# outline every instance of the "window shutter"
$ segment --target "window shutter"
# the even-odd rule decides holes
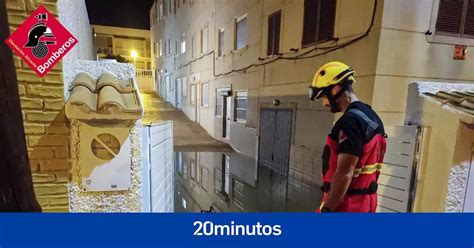
[[[467,9],[466,18],[464,29],[464,34],[470,36],[474,36],[474,0],[469,0],[468,3]]]
[[[453,34],[454,35],[459,35],[460,31],[462,14],[463,10],[463,0],[440,0],[438,15],[436,26],[436,32]]]
[[[304,24],[303,31],[302,46],[307,45],[315,42],[317,24],[318,14],[318,0],[305,0],[304,5]]]
[[[247,19],[246,17],[241,20],[237,22],[236,27],[236,49],[240,49],[246,46],[247,44]]]
[[[278,54],[279,52],[279,43],[281,15],[281,10],[270,15],[268,19],[268,38],[267,51],[267,55],[271,55]]]
[[[320,13],[325,13],[320,15],[319,24],[319,30],[318,34],[317,41],[322,41],[329,40],[333,38],[334,31],[334,27],[336,8],[336,0],[321,0],[320,7]]]
[[[273,54],[274,44],[274,40],[275,36],[274,32],[275,26],[275,17],[274,15],[270,15],[268,19],[268,32],[267,51],[267,55],[271,55]]]

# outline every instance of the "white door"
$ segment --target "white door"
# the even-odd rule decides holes
[[[377,212],[412,212],[412,203],[416,189],[416,167],[419,149],[423,133],[419,127],[415,126],[387,126],[385,129],[388,136],[387,141],[387,149],[385,154],[384,161],[378,181],[379,186],[377,191],[378,197],[378,201]]]
[[[474,156],[474,151],[472,153],[470,169],[468,177],[467,188],[464,203],[463,212],[474,212],[474,160],[473,162]],[[474,145],[473,148],[474,149]]]
[[[225,115],[224,130],[224,138],[230,139],[230,130],[232,106],[232,97],[228,96],[226,97],[225,98],[225,104],[224,111],[225,109],[224,117]]]
[[[178,79],[176,79],[176,88],[175,86],[176,92],[176,108],[181,109],[182,107],[182,79],[180,78]]]
[[[142,143],[142,183],[143,189],[142,196],[143,210],[146,212],[173,212],[174,208],[174,177],[173,134],[173,127],[171,121],[162,123],[145,126],[143,130]]]
[[[166,101],[170,102],[172,101],[171,97],[172,97],[171,91],[172,92],[170,81],[170,76],[168,75],[166,76],[165,77],[165,84],[167,89],[166,90]]]
[[[227,155],[225,155],[224,173],[224,179],[225,177],[224,186],[224,190],[229,196],[230,190],[230,157]]]
[[[202,95],[201,89],[201,85],[198,83],[196,83],[196,105],[195,103],[196,109],[196,122],[198,123],[200,122],[200,118],[201,100],[201,93]]]

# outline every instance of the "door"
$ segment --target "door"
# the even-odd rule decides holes
[[[198,82],[194,82],[194,118],[195,122],[199,123],[200,121],[201,103],[201,98],[200,96],[201,92],[201,88],[199,83]]]
[[[171,83],[171,79],[170,75],[166,75],[165,78],[165,83],[167,88],[166,97],[166,101],[171,102],[169,103],[174,104],[174,100],[173,98],[174,94],[173,89],[175,87],[171,87],[173,86]]]
[[[223,117],[223,138],[230,139],[230,129],[231,119],[232,113],[231,115],[232,109],[232,97],[228,96],[224,96],[224,101],[223,112],[224,110]]]
[[[144,150],[144,160],[148,165],[142,167],[148,169],[143,171],[143,178],[144,192],[147,192],[148,197],[144,196],[144,203],[148,203],[148,207],[144,205],[145,211],[156,212],[173,212],[174,208],[174,159],[180,160],[182,157],[173,155],[173,128],[171,122],[164,122],[166,123],[155,124],[150,126],[146,126],[143,138],[147,143]]]
[[[387,149],[385,155],[383,164],[378,181],[379,184],[377,193],[378,195],[378,201],[377,212],[412,212],[412,202],[414,198],[416,179],[416,169],[421,148],[422,130],[419,126],[387,126],[385,128],[388,136],[387,141]]]
[[[288,180],[290,156],[292,129],[292,110],[262,109],[260,119],[259,153],[258,166],[258,208],[262,211],[282,211],[286,204],[288,189]]]
[[[167,101],[167,97],[168,93],[167,92],[167,88],[166,81],[164,76],[161,76],[160,79],[161,91],[161,95],[163,98],[163,100]]]
[[[178,78],[177,80],[176,78],[176,85],[175,90],[176,88],[176,108],[181,109],[182,107],[182,78]]]

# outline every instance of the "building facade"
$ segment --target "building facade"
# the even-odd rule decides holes
[[[258,0],[231,1],[227,0],[156,0],[150,11],[151,21],[151,43],[154,48],[152,67],[156,74],[157,88],[161,96],[183,111],[188,117],[202,126],[214,137],[229,143],[237,151],[271,167],[280,168],[276,161],[289,161],[289,168],[282,169],[289,177],[289,181],[295,180],[320,185],[321,167],[320,159],[325,138],[337,117],[321,107],[319,102],[310,102],[307,92],[315,71],[326,62],[336,60],[349,64],[356,72],[355,92],[361,100],[371,105],[379,114],[386,126],[405,125],[405,117],[408,84],[415,81],[471,82],[474,78],[474,58],[468,54],[464,59],[453,59],[456,45],[473,46],[473,21],[469,16],[474,6],[468,1],[422,0],[418,1],[402,0],[292,0],[288,1]]]
[[[97,25],[92,25],[95,35],[95,43],[99,59],[105,59],[109,56],[113,55],[117,56],[119,55],[128,61],[128,63],[135,64],[136,69],[151,69],[150,31],[144,30],[128,28]],[[132,51],[136,52],[135,59],[132,55]]]
[[[111,59],[127,63],[133,64],[136,69],[136,77],[141,91],[150,92],[154,92],[155,90],[154,76],[151,70],[152,63],[151,62],[152,53],[150,44],[150,31],[146,30],[128,28],[97,25],[93,25],[97,55],[99,60],[106,60]]]

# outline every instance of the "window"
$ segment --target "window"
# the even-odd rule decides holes
[[[186,77],[183,77],[182,80],[182,94],[183,96],[187,96],[187,84]]]
[[[218,34],[218,56],[222,56],[223,55],[224,47],[224,29],[219,29]]]
[[[333,38],[336,7],[336,0],[305,0],[304,5],[304,22],[302,43],[302,47],[327,41]]]
[[[168,52],[167,47],[167,43],[165,39],[164,44],[164,51],[163,51],[166,57],[167,54],[167,50]]]
[[[223,91],[218,91],[216,88],[216,99],[215,112],[215,116],[218,117],[222,117],[223,107],[223,102],[224,98],[222,92]]]
[[[167,75],[165,77],[166,83],[170,91],[173,91],[174,89],[174,84],[171,82],[170,77],[171,76]]]
[[[174,46],[175,53],[174,53],[176,57],[179,53],[179,43],[177,39],[175,39],[175,48]]]
[[[165,17],[167,14],[167,1],[169,0],[163,0],[164,15]]]
[[[97,37],[95,39],[97,49],[97,53],[102,54],[110,55],[113,54],[113,37],[111,36],[107,36],[97,35]]]
[[[208,51],[208,28],[206,27],[205,29],[201,30],[201,53],[204,53]]]
[[[441,35],[460,37],[465,37],[474,38],[474,1],[470,0],[440,0],[439,4],[437,20],[435,28],[436,34]]]
[[[164,8],[163,3],[160,3],[159,10],[159,19],[162,20],[164,15]]]
[[[247,14],[246,14],[242,16],[238,18],[237,18],[236,22],[235,41],[235,49],[237,50],[243,48],[247,45]]]
[[[195,161],[193,160],[192,159],[190,163],[191,167],[191,178],[195,180],[196,180],[197,176],[197,166]]]
[[[209,172],[207,168],[201,168],[201,184],[202,188],[206,191],[208,191],[208,184],[209,176]]]
[[[183,54],[186,52],[186,38],[185,33],[183,33],[181,39],[181,47],[180,51],[182,55]]]
[[[170,56],[171,54],[171,45],[172,47],[171,39],[168,39],[168,45],[167,56]]]
[[[165,39],[165,43],[163,45],[163,49],[164,49],[163,53],[165,54],[165,57],[168,56],[168,44]]]
[[[158,52],[159,50],[159,56],[163,56],[163,42],[160,38],[159,43],[159,47]]]
[[[248,104],[247,96],[247,92],[245,91],[238,91],[236,92],[235,101],[235,109],[234,113],[235,115],[234,120],[238,122],[242,122],[245,123],[246,121],[247,104]]]
[[[191,49],[191,56],[194,57],[196,56],[196,37],[195,34],[192,38],[191,45],[192,46]]]
[[[268,36],[267,55],[274,55],[279,54],[280,38],[280,32],[281,14],[281,10],[280,10],[268,16]]]
[[[190,97],[190,101],[191,105],[194,105],[195,101],[195,86],[196,85],[192,84],[190,86],[191,93]]]
[[[202,86],[202,91],[201,106],[206,107],[210,106],[209,105],[209,83],[203,83]]]

